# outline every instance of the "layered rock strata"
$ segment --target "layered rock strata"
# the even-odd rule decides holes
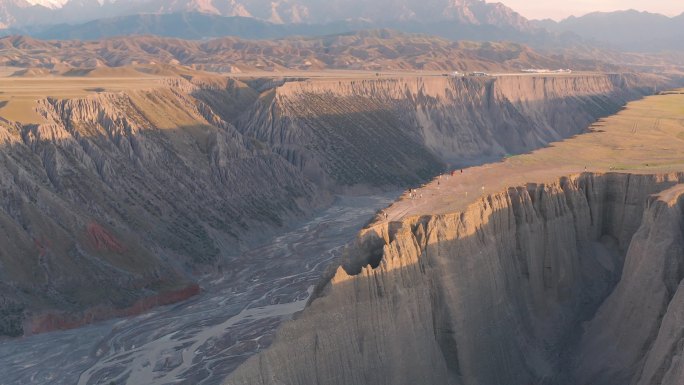
[[[482,198],[460,213],[405,218],[402,222],[380,223],[361,233],[355,245],[347,253],[348,258],[301,315],[283,326],[271,348],[252,358],[229,377],[225,384],[461,384],[465,385],[550,383],[557,384],[680,384],[682,379],[681,348],[682,280],[684,276],[683,190],[684,175],[584,174],[563,178],[551,184],[531,184]]]
[[[639,97],[652,90],[645,78],[633,75],[582,75],[578,76],[509,76],[494,78],[423,78],[305,81],[286,83],[262,95],[249,113],[242,115],[236,124],[237,129],[245,135],[266,143],[279,154],[302,170],[309,178],[324,184],[411,184],[432,175],[442,162],[458,165],[474,164],[533,149],[582,132],[598,118],[615,113],[628,101]]]
[[[329,202],[331,193],[414,185],[442,171],[446,163],[469,163],[530,149],[584,130],[588,123],[646,92],[646,79],[635,75],[575,75],[486,78],[425,78],[346,80],[240,81],[216,77],[167,78],[153,89],[114,93],[102,92],[85,98],[41,100],[37,105],[42,124],[20,124],[0,119],[0,192],[3,197],[0,218],[0,335],[19,335],[25,332],[50,330],[51,325],[77,325],[110,315],[125,314],[138,303],[159,303],[153,298],[176,297],[174,293],[187,293],[195,275],[219,265],[230,269],[242,249]]]
[[[0,295],[9,304],[2,309],[16,309],[3,332],[13,335],[26,331],[50,330],[43,325],[75,325],[104,317],[96,314],[126,314],[128,308],[137,309],[136,302],[163,303],[157,296],[183,299],[172,293],[197,293],[180,290],[192,283],[192,273],[202,271],[239,252],[242,244],[266,235],[294,218],[304,216],[327,199],[290,164],[264,146],[243,137],[231,125],[212,114],[211,110],[176,87],[121,94],[102,94],[84,99],[42,101],[39,107],[47,122],[39,125],[0,124],[1,143],[0,186],[3,196],[3,207],[0,211],[3,239],[0,254],[0,280],[4,289]],[[44,323],[45,311],[60,313],[52,317],[69,321]],[[87,309],[80,321],[73,315]]]

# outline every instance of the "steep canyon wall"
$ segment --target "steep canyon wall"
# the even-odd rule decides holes
[[[112,93],[104,92],[84,98],[41,100],[37,108],[45,123],[27,125],[0,119],[0,191],[4,199],[0,214],[0,335],[16,335],[72,326],[120,314],[127,314],[140,303],[165,303],[164,295],[178,300],[177,293],[194,293],[192,275],[223,264],[227,269],[241,251],[295,219],[302,218],[329,202],[331,193],[370,188],[376,189],[417,184],[438,173],[448,164],[466,164],[535,148],[582,131],[597,118],[614,112],[627,101],[643,95],[653,79],[631,75],[584,75],[580,76],[522,76],[494,78],[410,78],[402,79],[257,81],[245,82],[220,78],[169,78],[153,89]]]
[[[457,165],[473,164],[531,150],[581,132],[598,118],[615,113],[628,101],[639,97],[652,90],[649,84],[659,80],[635,75],[600,75],[575,76],[507,76],[495,78],[445,77],[351,80],[324,80],[288,82],[264,94],[249,112],[241,116],[235,127],[245,135],[262,141],[305,172],[310,178],[330,185],[369,184],[413,184],[433,174],[446,163]]]
[[[380,223],[361,233],[355,246],[348,250],[348,259],[300,317],[283,325],[272,347],[249,360],[228,378],[226,384],[461,384],[466,385],[547,383],[552,384],[678,384],[682,382],[681,345],[682,288],[684,253],[682,174],[657,175],[599,174],[584,173],[549,184],[532,184],[482,198],[460,213],[408,218],[400,222]],[[381,250],[381,261],[377,261],[376,250]]]

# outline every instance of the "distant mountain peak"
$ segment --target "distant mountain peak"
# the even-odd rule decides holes
[[[51,9],[56,9],[61,8],[70,0],[27,0],[25,1],[31,5],[38,5]]]
[[[103,18],[141,14],[164,14],[184,12],[197,12],[223,16],[235,16],[250,17],[278,24],[305,23],[319,24],[332,22],[353,20],[373,22],[386,21],[413,21],[429,23],[439,20],[453,20],[463,23],[475,25],[488,25],[525,30],[530,28],[528,21],[516,12],[500,3],[488,3],[481,0],[270,0],[0,0],[0,24],[12,27],[47,25],[53,25],[57,23],[80,23]]]
[[[684,19],[650,12],[629,9],[610,12],[593,12],[579,17],[571,16],[559,22],[547,21],[535,21],[535,25],[543,27],[552,32],[561,33],[573,33],[583,38],[591,40],[615,49],[633,52],[681,51],[684,47]]]

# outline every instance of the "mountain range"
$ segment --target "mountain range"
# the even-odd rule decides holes
[[[614,71],[620,68],[594,59],[591,63],[564,56],[546,56],[524,45],[513,43],[481,42],[456,42],[429,36],[402,33],[390,30],[374,30],[310,38],[288,38],[272,40],[250,40],[228,37],[202,41],[183,40],[156,36],[138,36],[111,38],[95,41],[45,41],[21,36],[0,38],[0,66],[8,66],[47,70],[54,74],[70,75],[84,73],[76,70],[103,70],[113,67],[131,67],[135,71],[152,72],[167,71],[157,66],[162,63],[190,67],[196,70],[216,72],[307,70],[336,69],[378,71],[392,70],[451,71],[455,70],[517,71],[523,68],[561,68],[565,66],[584,70]]]
[[[419,3],[414,0],[339,0],[322,4],[314,0],[280,0],[276,1],[254,0],[0,0],[0,35],[25,35],[48,40],[60,39],[93,40],[129,35],[153,35],[198,40],[230,36],[246,39],[276,39],[294,36],[318,37],[375,29],[390,29],[408,33],[433,35],[451,40],[506,41],[524,44],[550,54],[565,54],[592,60],[598,58],[605,61],[605,54],[615,56],[624,52],[668,54],[668,58],[662,59],[669,65],[677,63],[684,48],[684,15],[673,17],[631,10],[606,13],[593,13],[580,17],[573,17],[557,22],[550,20],[528,20],[501,3],[490,3],[480,0],[427,0]],[[629,62],[637,62],[641,65],[653,65],[647,60],[629,58]]]
[[[557,33],[572,33],[595,42],[604,44],[610,47],[628,51],[649,52],[675,50],[684,50],[684,14],[674,17],[668,17],[664,15],[646,12],[631,10],[612,12],[595,12],[579,17],[570,17],[559,22],[548,20],[532,22],[536,26]]]
[[[432,35],[452,40],[495,41],[513,41],[523,43],[547,43],[549,34],[542,30],[527,31],[519,29],[513,25],[499,26],[488,24],[474,24],[469,22],[443,19],[432,22],[413,20],[398,20],[372,21],[361,19],[332,21],[325,23],[276,23],[251,17],[239,16],[224,16],[198,12],[179,12],[165,14],[147,13],[98,19],[79,24],[67,24],[28,26],[8,30],[6,34],[22,34],[44,39],[70,39],[89,40],[126,35],[139,35],[146,34],[187,39],[203,39],[230,36],[248,39],[269,39],[296,36],[314,37],[367,30],[384,29],[391,29],[403,32]]]
[[[77,23],[107,17],[122,16],[138,14],[162,14],[182,12],[197,12],[222,16],[235,16],[250,17],[278,24],[289,23],[310,23],[319,24],[342,20],[363,20],[372,22],[394,20],[430,21],[441,20],[451,20],[478,25],[486,24],[501,27],[514,27],[521,30],[533,28],[527,20],[514,11],[500,3],[487,3],[481,0],[427,0],[420,2],[409,0],[378,0],[374,1],[356,0],[322,2],[315,0],[166,0],[1,0],[0,4],[0,25],[6,28],[45,24],[54,24],[54,20],[67,23]]]

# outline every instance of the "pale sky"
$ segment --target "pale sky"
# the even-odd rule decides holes
[[[668,16],[675,16],[684,12],[684,2],[681,0],[487,0],[487,2],[501,2],[519,13],[529,19],[536,19],[551,18],[557,20],[565,18],[571,15],[579,16],[596,11],[610,11],[632,9],[664,14]]]

